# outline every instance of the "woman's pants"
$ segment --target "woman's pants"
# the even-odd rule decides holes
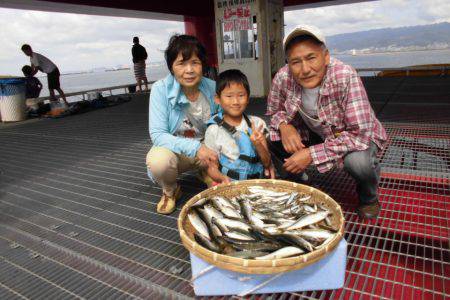
[[[168,196],[173,196],[174,193],[177,186],[177,177],[184,172],[191,170],[200,170],[202,169],[199,162],[195,157],[193,158],[183,155],[175,153],[166,148],[153,146],[149,151],[146,158],[146,164],[149,172],[149,177],[156,181],[162,188],[164,193]]]

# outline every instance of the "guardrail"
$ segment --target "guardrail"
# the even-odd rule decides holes
[[[113,91],[116,90],[124,89],[124,93],[128,93],[128,88],[131,86],[136,86],[135,82],[130,84],[113,86],[109,87],[98,88],[87,90],[79,91],[77,92],[65,93],[66,98],[72,97],[75,96],[80,96],[80,94],[83,98],[83,101],[87,99],[89,94],[92,93],[109,91],[110,95],[113,95]],[[38,97],[37,99],[42,101],[49,100],[49,96]],[[149,81],[148,84],[150,85],[154,83],[156,81]],[[60,96],[58,95],[54,95],[58,98],[60,98]]]
[[[405,71],[406,76],[409,76],[412,71],[438,71],[443,75],[450,74],[450,65],[445,65],[441,66],[412,66],[408,67],[392,68],[358,68],[355,70],[359,73],[366,72],[373,72],[374,74],[378,72],[387,71]]]
[[[422,70],[431,71],[439,71],[443,75],[450,74],[450,65],[443,66],[414,66],[410,67],[390,68],[358,68],[355,70],[359,73],[363,72],[368,73],[373,72],[375,76],[376,73],[384,71],[406,71],[406,76],[409,76],[411,71],[424,71]],[[127,89],[131,86],[137,86],[133,83],[131,84],[121,85],[109,87],[99,88],[69,93],[65,93],[66,97],[78,96],[82,95],[84,101],[86,99],[89,93],[102,92],[109,91],[110,95],[113,95],[112,91],[120,89],[124,89],[125,93],[127,93]],[[50,96],[45,96],[43,97],[39,97],[38,100],[48,100]],[[156,81],[150,81],[149,85],[153,84]],[[59,98],[59,95],[54,95],[58,98]]]

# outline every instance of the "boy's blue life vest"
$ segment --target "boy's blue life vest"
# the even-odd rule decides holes
[[[240,154],[239,158],[233,161],[221,153],[219,156],[219,170],[225,175],[234,180],[258,179],[263,177],[263,173],[264,169],[262,163],[261,163],[254,146],[250,139],[250,135],[252,134],[251,127],[251,123],[248,117],[244,114],[243,116],[248,126],[248,133],[238,130],[224,121],[222,113],[219,113],[210,119],[207,124],[209,125],[216,124],[220,127],[224,128],[234,139],[239,149]]]

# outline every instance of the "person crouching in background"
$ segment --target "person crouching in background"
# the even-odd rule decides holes
[[[33,71],[32,67],[28,65],[24,65],[22,68],[22,71],[25,77],[25,83],[26,87],[25,91],[26,97],[26,104],[31,114],[38,114],[44,113],[44,104],[42,100],[40,102],[38,99],[43,86],[39,79],[33,76]]]

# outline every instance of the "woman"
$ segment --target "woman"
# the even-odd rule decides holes
[[[157,206],[157,213],[168,214],[174,212],[176,200],[180,197],[181,193],[177,180],[178,175],[189,170],[197,170],[202,174],[206,174],[201,172],[208,163],[217,161],[217,154],[212,150],[201,144],[206,128],[206,122],[217,112],[218,108],[214,101],[215,87],[215,82],[203,77],[203,71],[206,66],[206,50],[195,37],[187,35],[175,35],[170,39],[169,44],[165,52],[165,57],[170,74],[165,78],[156,82],[151,88],[149,118],[149,129],[153,146],[147,155],[146,163],[148,168],[149,177],[161,185],[163,192],[161,199]]]

